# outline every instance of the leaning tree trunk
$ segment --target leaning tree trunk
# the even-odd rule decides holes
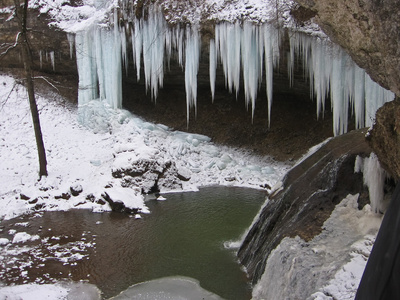
[[[28,0],[24,0],[24,5],[22,8],[18,0],[14,0],[15,5],[16,9],[16,14],[21,30],[19,38],[19,42],[22,48],[22,57],[24,65],[26,81],[27,90],[35,135],[38,153],[39,161],[39,174],[40,178],[48,175],[47,170],[47,162],[45,149],[42,134],[40,123],[38,110],[35,97],[34,88],[33,78],[32,73],[32,58],[29,45],[27,34],[27,18]]]

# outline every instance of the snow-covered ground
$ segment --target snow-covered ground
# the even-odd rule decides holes
[[[64,101],[55,93],[48,99],[39,96],[38,101],[45,146],[47,154],[49,176],[38,181],[38,161],[32,124],[25,88],[15,82],[13,78],[8,76],[1,76],[0,145],[0,154],[2,161],[0,168],[1,179],[0,186],[0,218],[12,218],[22,214],[31,212],[41,207],[46,210],[66,210],[72,208],[90,209],[96,212],[109,211],[111,207],[99,200],[104,192],[115,198],[126,202],[129,207],[138,208],[147,213],[142,190],[148,191],[157,180],[162,192],[197,190],[201,186],[219,184],[258,188],[266,186],[272,187],[284,174],[288,166],[270,159],[250,155],[240,150],[214,145],[207,136],[174,131],[162,125],[145,122],[126,111],[110,109],[100,101],[94,101],[87,106],[78,109]],[[133,171],[144,175],[139,177],[123,175]],[[163,172],[169,166],[162,179],[154,178],[155,174]],[[83,190],[78,196],[73,196],[71,190]],[[83,126],[78,122],[79,118],[87,127]]]

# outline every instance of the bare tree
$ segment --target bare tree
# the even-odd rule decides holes
[[[32,55],[28,38],[27,29],[28,4],[29,0],[24,0],[22,6],[19,0],[14,0],[15,8],[15,15],[20,31],[17,35],[15,46],[21,46],[22,58],[24,66],[26,83],[31,113],[39,159],[39,175],[40,179],[44,176],[48,176],[47,167],[47,162],[45,149],[42,134],[34,89],[32,65]]]

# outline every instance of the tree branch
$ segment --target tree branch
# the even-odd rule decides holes
[[[17,34],[15,39],[15,43],[7,48],[4,52],[0,53],[0,59],[3,59],[8,52],[13,49],[17,47],[18,45],[18,41],[20,37],[21,33],[22,32],[18,32],[18,34]]]

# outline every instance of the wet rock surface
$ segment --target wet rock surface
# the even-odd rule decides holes
[[[239,260],[246,267],[253,284],[259,280],[264,271],[266,262],[272,250],[276,248],[284,237],[293,237],[298,236],[306,241],[310,240],[321,232],[323,224],[331,214],[335,206],[349,194],[363,193],[366,189],[363,185],[362,174],[354,174],[354,163],[357,155],[366,156],[370,154],[371,150],[365,140],[366,129],[351,132],[331,140],[322,146],[319,150],[289,171],[283,180],[283,190],[271,195],[269,204],[263,209],[259,218],[249,232],[238,252]]]
[[[400,179],[400,141],[399,137],[400,133],[400,100],[398,97],[396,100],[386,104],[377,111],[375,123],[369,132],[367,140],[370,146],[377,155],[382,166],[391,176],[397,180]]]

